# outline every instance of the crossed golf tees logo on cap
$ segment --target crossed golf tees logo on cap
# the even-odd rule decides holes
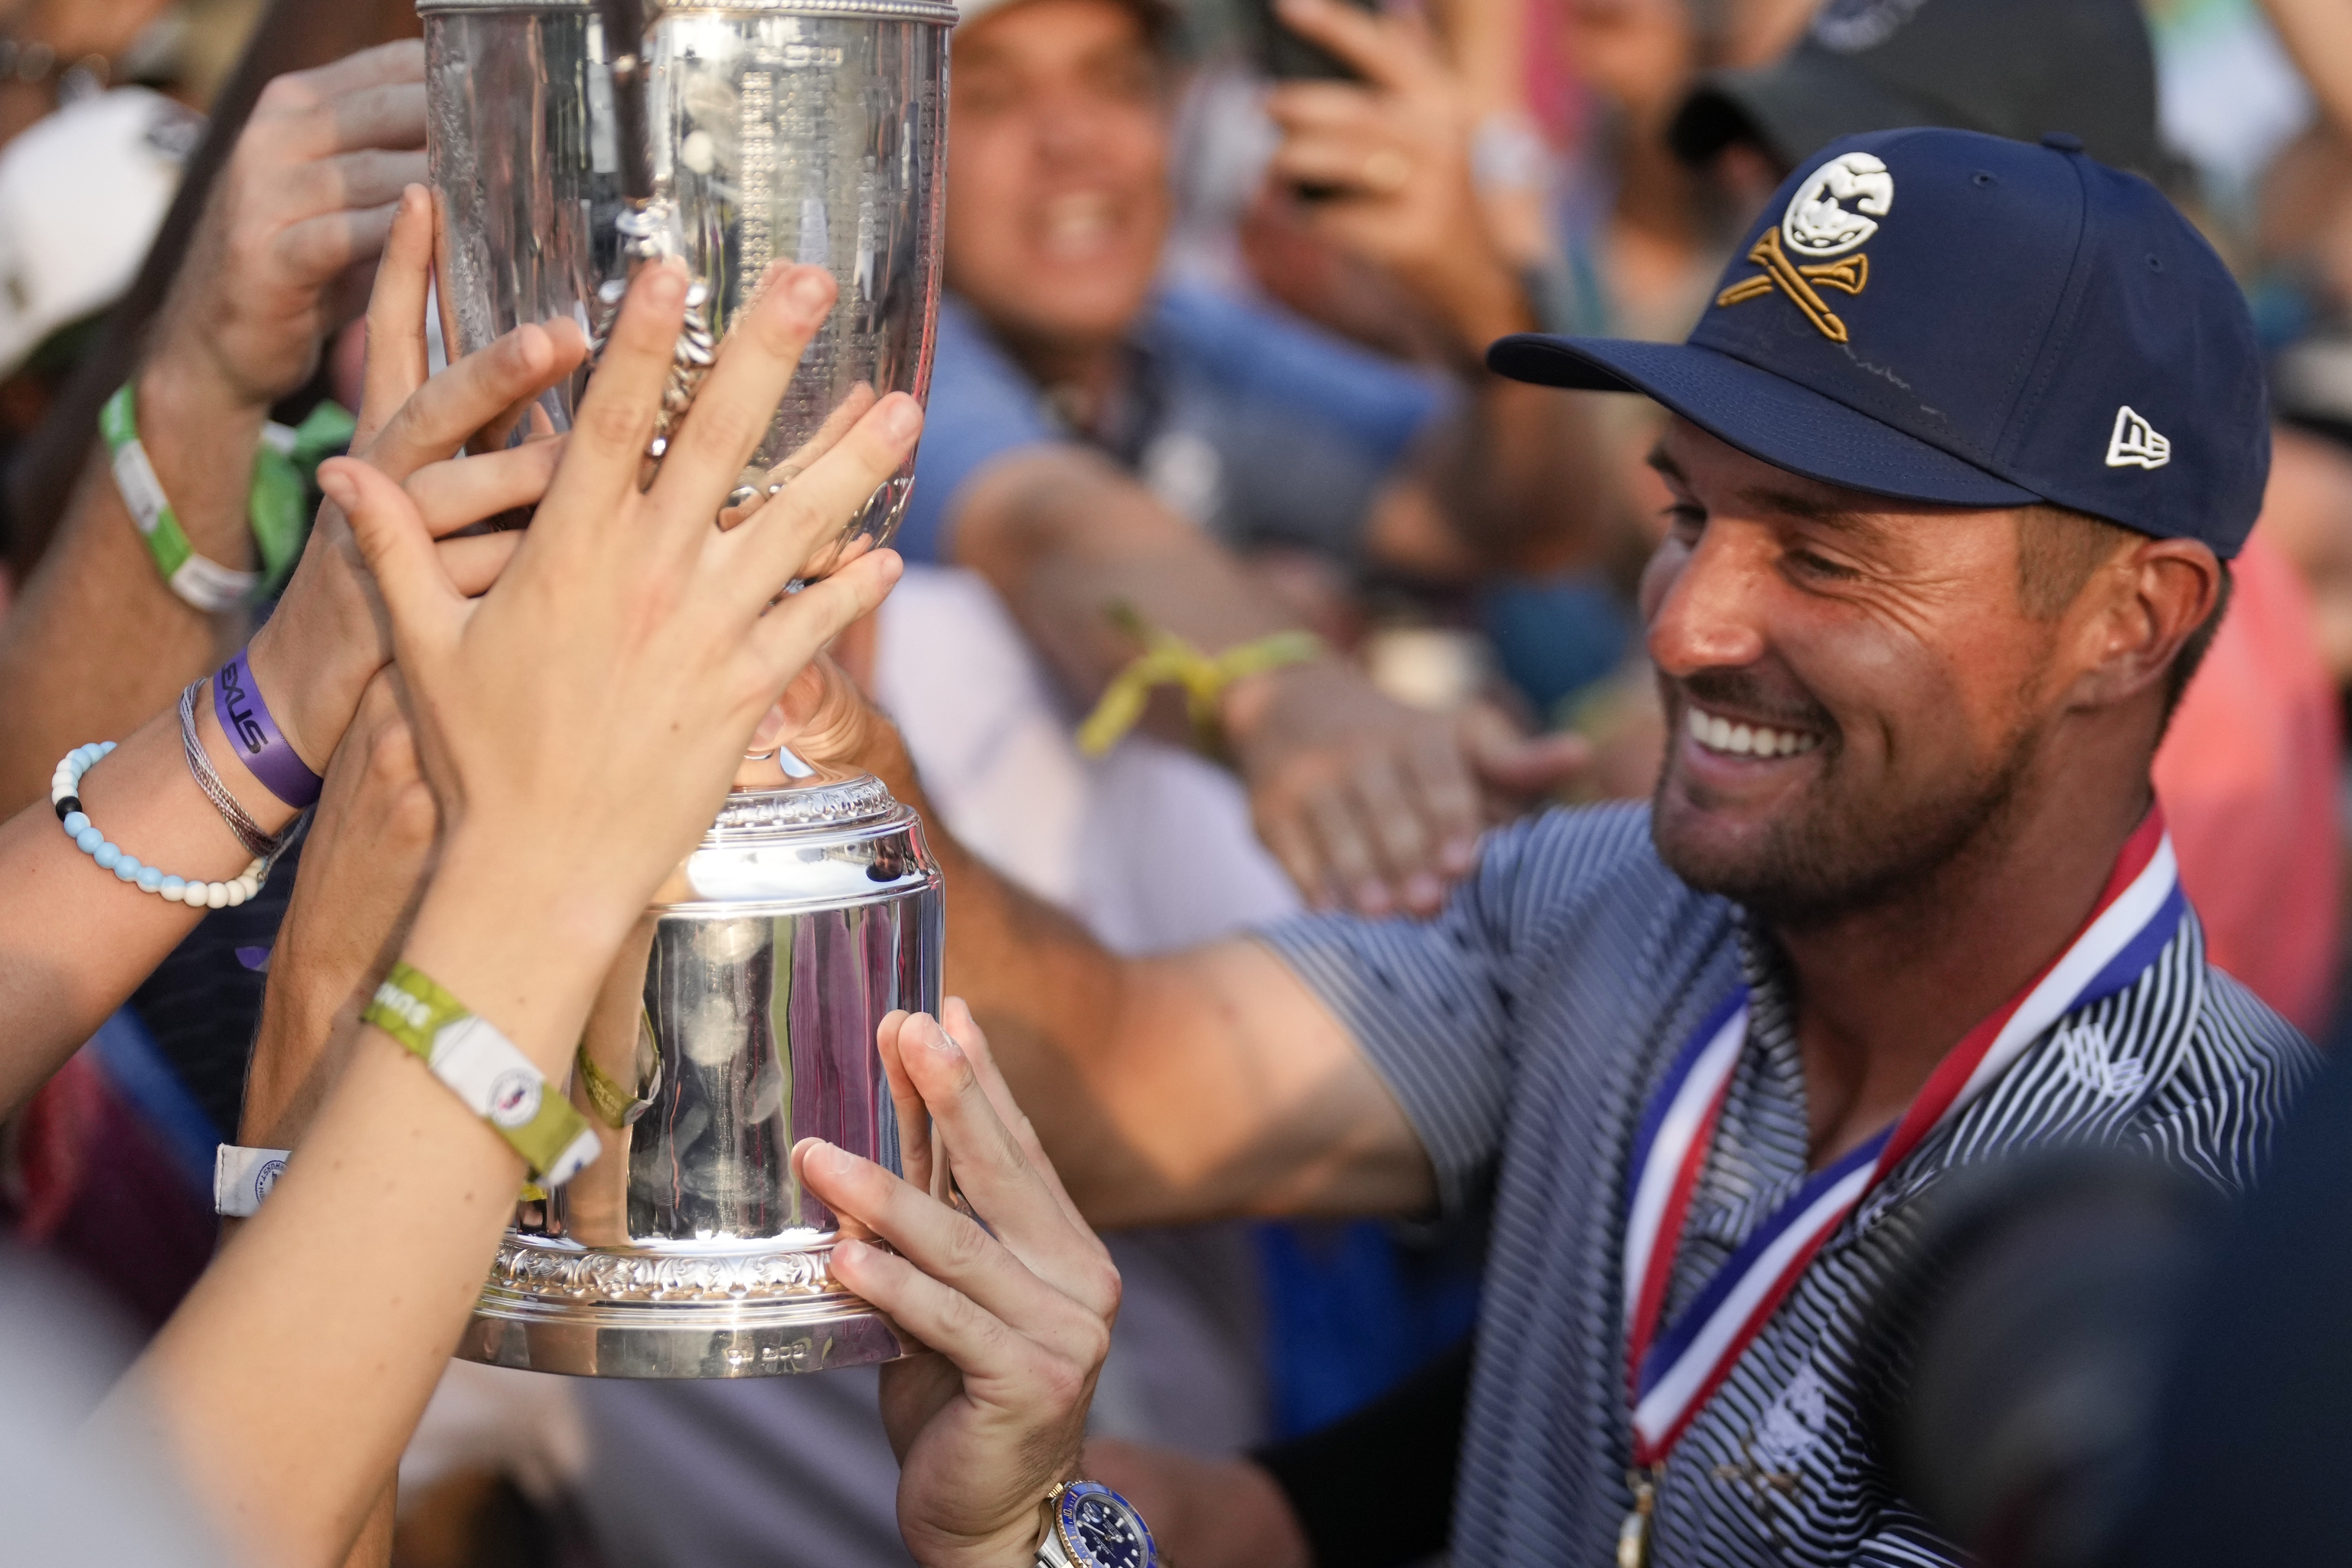
[[[1894,202],[1894,181],[1884,162],[1870,153],[1846,153],[1822,164],[1794,193],[1780,225],[1765,229],[1747,256],[1764,271],[1724,289],[1715,304],[1728,307],[1780,290],[1787,295],[1817,330],[1834,342],[1848,342],[1846,323],[1823,300],[1820,289],[1830,289],[1858,297],[1869,278],[1868,257],[1858,250],[1874,233]]]

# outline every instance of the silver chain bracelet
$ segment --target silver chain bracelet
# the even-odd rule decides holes
[[[275,858],[284,837],[275,838],[264,832],[257,821],[239,804],[218,775],[196,732],[194,696],[204,682],[202,677],[183,689],[178,707],[181,733],[187,764],[194,781],[246,850],[258,859],[269,860]]]

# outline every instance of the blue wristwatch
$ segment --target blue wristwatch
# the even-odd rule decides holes
[[[1035,1554],[1036,1568],[1156,1568],[1156,1552],[1151,1534],[1139,1513],[1124,1497],[1106,1486],[1088,1480],[1058,1485],[1045,1499],[1046,1523]]]

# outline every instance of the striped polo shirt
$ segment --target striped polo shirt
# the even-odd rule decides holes
[[[1394,1091],[1430,1156],[1446,1205],[1490,1193],[1495,1218],[1454,1524],[1454,1561],[1486,1568],[1609,1563],[1631,1498],[1620,1262],[1631,1152],[1645,1102],[1690,1035],[1743,979],[1753,988],[1749,1031],[1687,1219],[1667,1306],[1677,1312],[1809,1174],[1804,1086],[1782,960],[1728,902],[1685,886],[1656,857],[1643,805],[1554,812],[1488,837],[1478,869],[1433,921],[1307,916],[1262,935],[1342,1021]],[[2061,1019],[1990,1089],[1931,1133],[1845,1219],[1670,1455],[1660,1483],[1652,1538],[1660,1564],[1958,1564],[1965,1560],[1897,1497],[1860,1428],[1859,1343],[1869,1307],[1914,1240],[1916,1197],[1953,1167],[2061,1141],[2152,1152],[2228,1192],[2247,1184],[2289,1099],[2317,1062],[2302,1037],[2205,959],[2202,931],[2191,912],[2135,984]]]

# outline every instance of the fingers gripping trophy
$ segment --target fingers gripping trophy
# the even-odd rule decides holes
[[[889,1321],[832,1278],[836,1218],[793,1177],[789,1151],[813,1134],[899,1171],[898,1130],[874,1037],[890,1009],[939,1010],[943,937],[941,882],[915,816],[871,776],[829,773],[782,749],[752,756],[709,832],[666,885],[604,984],[575,1059],[569,1095],[600,1136],[602,1155],[559,1189],[526,1188],[459,1354],[495,1364],[608,1377],[729,1377],[809,1372],[892,1359],[913,1348]],[[927,394],[940,267],[946,61],[954,8],[944,0],[736,0],[732,5],[419,0],[428,54],[429,156],[439,219],[436,277],[441,328],[453,358],[525,321],[571,316],[596,342],[635,268],[682,263],[690,277],[688,310],[647,469],[687,418],[717,343],[779,263],[826,266],[839,294],[717,526],[767,502],[883,394]],[[912,458],[810,570],[814,577],[888,541],[906,504]],[[567,429],[583,382],[546,394],[502,438]]]

